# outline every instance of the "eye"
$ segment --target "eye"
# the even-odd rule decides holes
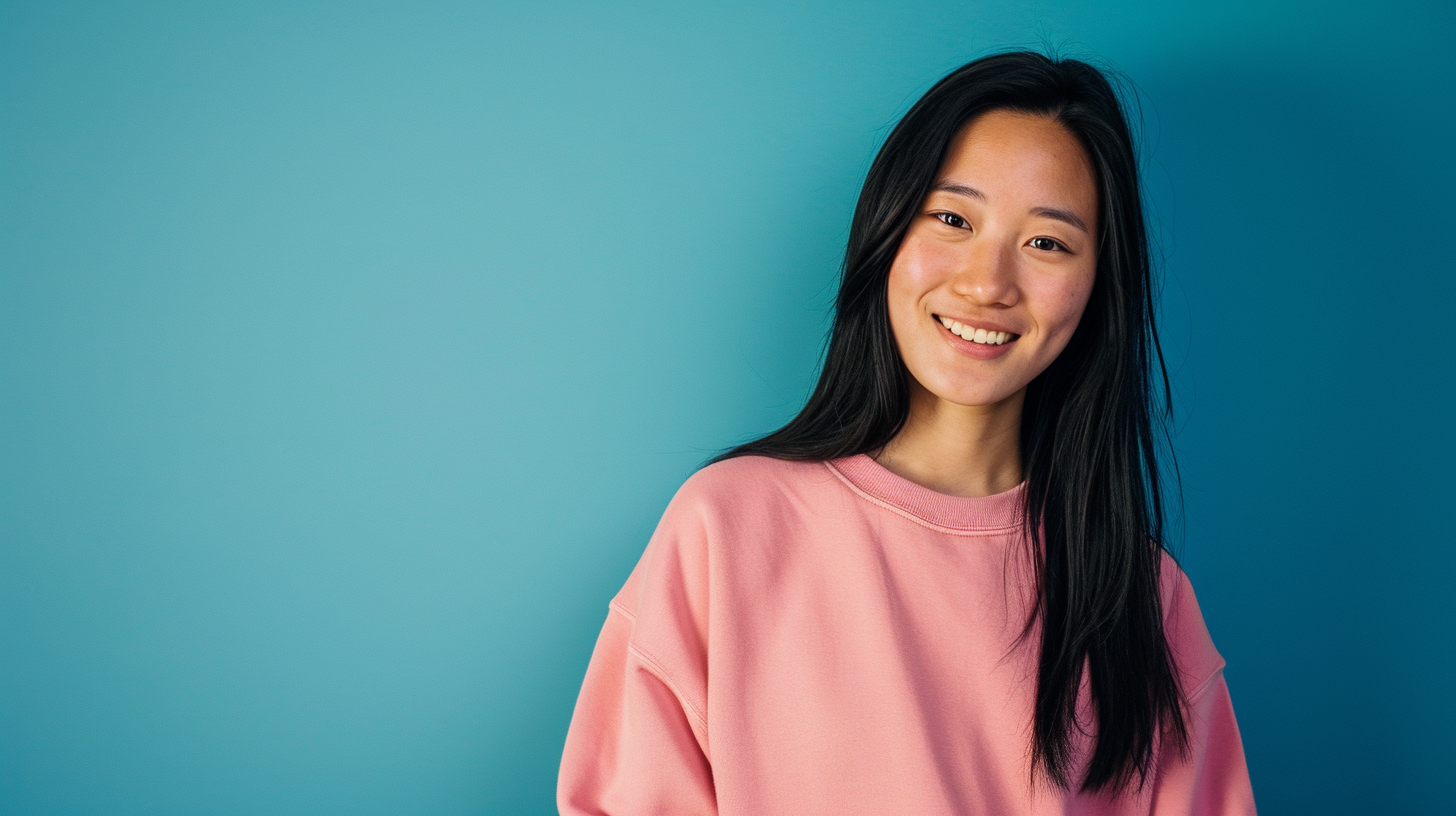
[[[954,213],[946,212],[938,212],[931,215],[950,226],[957,228],[963,228],[968,226],[967,221]]]
[[[1035,248],[1051,251],[1069,251],[1063,245],[1051,238],[1044,236],[1039,236],[1030,240]],[[1039,246],[1038,242],[1045,242]]]

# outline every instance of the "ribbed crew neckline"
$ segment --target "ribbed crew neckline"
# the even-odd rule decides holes
[[[958,530],[990,530],[1019,526],[1022,522],[1020,502],[1025,489],[1025,481],[1006,491],[982,497],[963,497],[938,492],[911,481],[889,470],[865,453],[825,461],[826,466],[840,476],[856,491],[873,502],[932,525]]]

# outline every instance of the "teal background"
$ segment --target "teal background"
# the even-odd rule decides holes
[[[1186,496],[1179,547],[1227,669],[1261,813],[1452,813],[1455,538],[1450,514],[1453,399],[1453,4],[998,2],[915,4],[596,5],[3,4],[0,20],[0,812],[7,814],[552,814],[556,767],[578,686],[607,607],[676,487],[707,455],[786,421],[808,395],[858,184],[889,127],[944,72],[995,49],[1051,46],[1122,69],[1140,89],[1147,187],[1166,276],[1163,320],[1180,410],[1177,440]]]

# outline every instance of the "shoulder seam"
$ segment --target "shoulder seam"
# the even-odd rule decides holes
[[[639,658],[647,669],[659,680],[664,683],[683,704],[688,714],[692,716],[702,728],[705,735],[707,731],[707,722],[704,714],[697,706],[683,691],[680,685],[672,677],[663,664],[638,644],[633,642],[629,638],[628,651]],[[616,611],[631,622],[635,622],[635,615],[629,611],[614,598],[609,604],[609,611]]]
[[[707,725],[705,717],[695,704],[681,689],[662,664],[638,645],[629,641],[628,647],[629,651],[640,659],[648,670],[669,688],[682,703],[687,711],[697,722],[706,734],[707,730]]]
[[[1190,706],[1196,703],[1211,686],[1214,682],[1223,672],[1227,662],[1220,658],[1218,666],[1215,669],[1204,681],[1200,683],[1196,689],[1188,698]]]
[[[609,611],[616,611],[625,617],[631,622],[635,622],[635,614],[626,609],[615,597],[609,603]]]

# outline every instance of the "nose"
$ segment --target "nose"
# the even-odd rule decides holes
[[[1016,283],[1017,259],[1015,248],[986,234],[970,242],[965,258],[953,277],[951,287],[953,291],[980,306],[990,307],[1015,305],[1019,297]]]

